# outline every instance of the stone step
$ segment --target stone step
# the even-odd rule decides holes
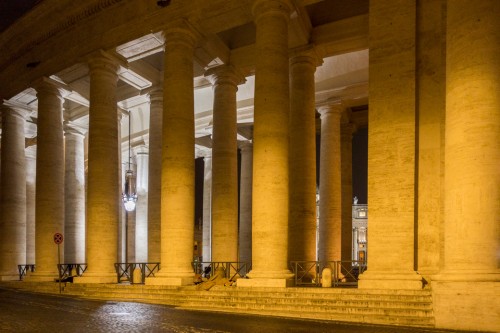
[[[213,312],[224,312],[239,313],[285,317],[289,317],[305,319],[328,320],[351,322],[361,322],[371,324],[378,324],[423,327],[434,327],[434,319],[432,316],[428,317],[402,316],[377,315],[369,314],[349,314],[330,312],[301,311],[294,309],[281,310],[275,309],[250,309],[232,308],[230,311],[225,307],[210,306],[210,308],[193,306],[191,307],[181,306],[182,309],[198,311]]]
[[[142,302],[169,305],[192,310],[236,312],[255,314],[329,320],[358,321],[369,323],[429,327],[434,325],[431,294],[429,290],[416,291],[400,290],[369,290],[347,289],[341,290],[317,288],[273,288],[269,290],[264,288],[246,289],[231,287],[216,286],[208,291],[200,290],[193,286],[178,287],[112,284],[101,285],[93,284],[68,284],[63,284],[64,288],[63,294],[93,299]],[[35,292],[59,294],[59,284],[51,282],[43,283],[27,282],[15,283],[9,283],[9,287]]]

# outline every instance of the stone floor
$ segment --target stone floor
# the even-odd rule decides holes
[[[148,332],[173,332],[177,333],[214,332],[257,332],[266,333],[270,332],[361,333],[450,333],[454,331],[358,324],[290,319],[258,316],[214,313],[182,310],[167,306],[127,302],[98,301],[73,298],[66,296],[53,296],[30,293],[0,288],[0,332]]]

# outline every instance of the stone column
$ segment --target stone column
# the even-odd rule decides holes
[[[17,264],[26,264],[26,171],[25,167],[26,163],[25,158],[25,118],[27,115],[27,111],[11,107],[3,106],[1,110],[2,116],[1,183],[3,189],[0,204],[0,281],[11,280],[19,280]]]
[[[441,273],[432,283],[435,304],[436,326],[462,330],[498,331],[500,320],[499,313],[489,309],[499,308],[498,285],[500,279],[499,260],[500,238],[500,148],[500,19],[500,2],[493,0],[478,1],[448,1],[447,14],[446,73],[445,198],[444,237],[444,263]]]
[[[253,152],[252,142],[248,141],[239,143],[241,154],[240,192],[240,212],[239,217],[240,221],[239,234],[239,262],[252,263],[252,174]]]
[[[118,183],[119,178],[118,167],[118,128],[116,96],[118,61],[100,50],[99,52],[89,59],[90,87],[88,167],[87,214],[87,261],[88,267],[83,277],[73,279],[78,283],[111,283],[116,282],[116,276],[114,265],[117,259],[117,250],[118,216],[120,211],[117,202],[120,194]]]
[[[35,264],[35,203],[36,197],[35,193],[36,189],[36,145],[33,145],[26,148],[25,152],[26,154],[26,264]]]
[[[369,10],[370,52],[369,66],[370,108],[369,112],[368,173],[369,238],[368,271],[362,274],[359,283],[359,288],[422,289],[422,279],[415,271],[415,243],[416,143],[416,51],[416,1],[403,2],[395,0],[387,1],[371,1]]]
[[[160,255],[161,251],[160,242],[161,210],[161,183],[162,137],[163,90],[158,88],[149,93],[150,105],[149,143],[149,161],[148,165],[149,169],[148,178],[148,262],[160,262]]]
[[[288,207],[289,190],[288,168],[289,156],[288,152],[289,142],[289,70],[288,47],[288,28],[289,16],[292,9],[291,3],[286,0],[258,0],[253,2],[252,10],[255,17],[256,31],[256,59],[255,79],[254,144],[253,192],[252,215],[253,220],[252,231],[252,270],[248,275],[249,279],[239,279],[238,286],[284,287],[292,283],[293,274],[288,269]]]
[[[35,221],[36,225],[35,239],[36,255],[35,253],[36,271],[29,276],[29,280],[40,281],[51,281],[58,276],[57,266],[58,262],[58,247],[54,242],[53,237],[56,232],[64,233],[64,152],[62,91],[46,78],[36,84],[38,102],[37,141],[36,186]],[[63,256],[65,243],[60,244],[61,262],[64,262]]]
[[[164,96],[162,150],[161,241],[161,269],[155,278],[146,279],[148,284],[185,285],[193,283],[194,273],[191,264],[193,259],[195,183],[194,136],[194,102],[193,79],[193,59],[196,36],[187,22],[181,21],[164,31],[165,45],[164,68]]]
[[[446,42],[445,38],[446,22],[445,7],[442,0],[433,0],[429,1],[418,2],[417,31],[418,44],[426,46],[417,49],[417,61],[419,65],[417,69],[418,103],[419,107],[418,120],[418,250],[418,272],[428,281],[430,276],[439,272],[441,257],[444,202],[444,145],[445,129],[444,125],[446,102]]]
[[[244,77],[235,71],[232,66],[223,65],[208,70],[205,75],[213,85],[214,91],[212,149],[212,261],[234,262],[238,261],[238,163],[237,156],[238,152],[237,141],[236,97],[237,85],[245,81]]]
[[[352,260],[352,200],[353,196],[352,185],[352,139],[354,126],[350,123],[341,123],[341,222],[341,260],[346,261]],[[343,267],[350,267],[350,264],[344,262]]]
[[[315,110],[315,92],[314,75],[318,60],[312,48],[294,55],[290,61],[290,141],[289,174],[290,197],[289,236],[288,257],[289,261],[316,261],[316,133]]]
[[[147,243],[148,227],[148,221],[147,219],[148,209],[148,150],[145,145],[141,145],[134,148],[135,158],[137,167],[136,178],[136,187],[138,198],[136,205],[135,218],[135,262],[147,262],[148,255],[147,253],[148,247]]]
[[[65,150],[65,223],[64,227],[65,243],[65,263],[85,263],[85,176],[84,153],[84,130],[71,122],[64,122]]]
[[[211,228],[212,230],[211,221],[211,212],[212,204],[211,200],[212,198],[211,194],[212,192],[211,188],[212,184],[212,160],[211,153],[205,153],[204,158],[204,173],[203,196],[203,235],[202,254],[204,262],[208,262],[212,260],[212,256],[211,251],[212,247],[211,234],[212,236]]]
[[[318,261],[332,261],[341,260],[342,219],[341,194],[342,196],[341,181],[341,142],[340,123],[341,115],[344,110],[342,103],[339,102],[320,107],[319,111],[321,115],[321,132],[320,165],[319,192],[320,196],[319,211],[319,224]]]

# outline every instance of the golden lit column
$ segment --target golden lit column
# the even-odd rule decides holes
[[[116,276],[114,264],[117,260],[117,237],[119,208],[117,200],[120,196],[118,182],[118,154],[119,148],[116,93],[118,61],[101,51],[88,60],[90,79],[90,97],[89,120],[87,211],[87,270],[83,277],[73,279],[79,283],[111,283],[116,282]]]
[[[348,261],[352,260],[352,206],[353,202],[352,183],[352,141],[354,125],[346,122],[341,124],[341,203],[341,259],[344,261]],[[344,263],[343,267],[350,267],[350,264]]]
[[[149,93],[150,109],[149,140],[149,151],[148,194],[148,262],[160,262],[160,252],[161,254],[160,239],[161,211],[161,169],[162,147],[162,125],[163,103],[163,90],[159,87]]]
[[[436,308],[436,326],[465,330],[498,331],[500,320],[498,312],[490,309],[499,309],[498,285],[500,278],[499,261],[500,239],[500,148],[500,2],[493,0],[478,1],[448,1],[447,14],[446,72],[445,201],[444,236],[444,265],[440,274],[432,283]]]
[[[197,152],[197,157],[203,157],[204,167],[203,195],[202,239],[202,261],[207,262],[211,261],[211,194],[212,172],[212,162],[211,149],[203,149]]]
[[[294,55],[290,60],[290,133],[289,178],[290,196],[289,203],[290,207],[288,257],[289,261],[316,261],[316,132],[315,109],[315,90],[314,75],[318,61],[312,49]]]
[[[341,140],[340,125],[341,115],[344,110],[343,103],[339,102],[323,106],[318,109],[321,116],[321,142],[320,151],[319,206],[319,224],[318,257],[318,261],[332,261],[341,259],[342,218],[341,205]]]
[[[36,194],[35,196],[36,188],[36,144],[25,148],[26,156],[26,264],[35,264],[35,202]]]
[[[135,262],[147,262],[147,234],[148,222],[147,218],[148,210],[148,168],[149,161],[148,150],[144,143],[138,146],[133,148],[135,154],[136,166],[136,189],[138,197],[135,213]]]
[[[418,244],[418,271],[427,281],[430,276],[439,272],[442,252],[442,234],[444,211],[444,159],[445,117],[446,99],[445,95],[446,85],[446,42],[445,38],[446,26],[446,8],[441,0],[418,1],[419,13],[417,17],[418,37],[417,43],[426,47],[417,48],[417,61],[419,65],[417,73],[418,101]]]
[[[64,233],[64,152],[62,91],[45,78],[36,84],[38,103],[37,138],[36,188],[35,217],[35,251],[36,271],[29,276],[29,280],[38,281],[51,281],[58,276],[57,266],[58,262],[58,247],[54,242],[54,233]],[[64,243],[60,245],[61,251],[61,261],[63,263]]]
[[[240,222],[239,231],[239,262],[250,263],[252,262],[252,174],[253,152],[253,144],[249,141],[244,141],[239,144],[240,148],[241,156],[240,193],[240,209],[239,218]]]
[[[27,111],[12,107],[2,106],[1,110],[2,120],[1,178],[2,192],[0,204],[0,280],[19,280],[17,264],[26,264],[26,171],[25,167],[26,163],[25,158],[25,118],[28,114]]]
[[[203,224],[202,253],[203,261],[207,262],[211,261],[211,218],[211,198],[212,170],[212,160],[211,151],[204,151],[202,155],[203,155],[204,159],[204,172],[203,195]]]
[[[236,98],[237,86],[245,81],[244,77],[238,73],[232,66],[224,65],[209,69],[205,74],[212,84],[214,89],[212,151],[212,248],[211,252],[212,261],[238,262],[238,161],[236,105]]]
[[[193,55],[196,37],[193,31],[186,22],[182,21],[164,31],[165,44],[164,67],[164,88],[162,152],[161,203],[161,269],[155,278],[147,279],[146,284],[181,285],[193,283],[194,273],[191,264],[193,259],[195,186],[194,129]]]
[[[65,150],[65,219],[64,232],[65,238],[65,263],[85,263],[85,173],[84,150],[84,133],[83,129],[67,120],[64,124]]]
[[[254,120],[254,154],[252,212],[252,270],[248,275],[249,279],[239,279],[238,286],[284,287],[292,283],[293,274],[288,270],[288,199],[289,125],[289,68],[288,45],[288,27],[291,5],[290,1],[256,0],[252,8],[255,19],[256,31],[255,103]]]
[[[416,131],[418,127],[416,120],[416,16],[416,1],[388,0],[386,1],[371,1],[369,11],[370,50],[369,69],[369,90],[368,163],[368,205],[369,209],[368,246],[368,270],[360,276],[359,288],[394,289],[422,289],[422,279],[415,271],[415,235],[416,215],[415,211],[416,179]]]

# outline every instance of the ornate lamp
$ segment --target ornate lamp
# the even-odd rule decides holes
[[[129,110],[129,125],[128,148],[128,167],[125,174],[124,192],[122,194],[122,198],[124,205],[125,210],[128,212],[134,211],[136,206],[137,199],[136,184],[136,178],[134,173],[131,167],[132,163],[131,162],[131,113]]]

